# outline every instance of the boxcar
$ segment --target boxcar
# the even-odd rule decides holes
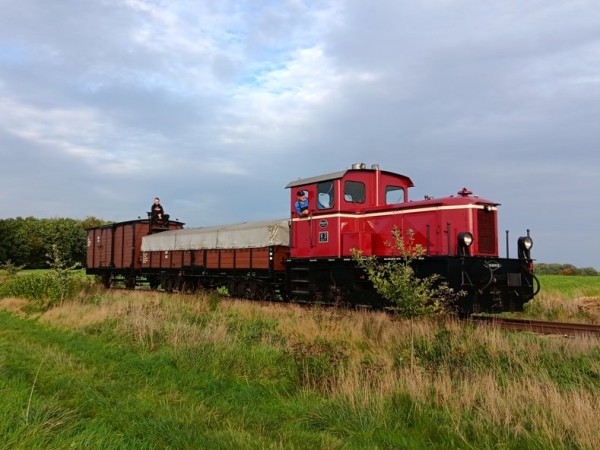
[[[172,230],[182,229],[184,224],[177,221],[171,221],[164,227],[153,227],[149,219],[134,220],[116,223],[87,230],[87,254],[86,261],[87,273],[100,276],[104,285],[109,288],[114,280],[122,280],[128,288],[134,288],[142,266],[141,255],[141,243],[144,236]]]

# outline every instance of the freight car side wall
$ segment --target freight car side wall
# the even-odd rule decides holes
[[[119,224],[114,227],[113,246],[113,260],[115,268],[122,269],[140,269],[141,265],[140,250],[142,237],[148,234],[149,230],[148,224],[144,222],[130,222],[132,223]]]
[[[142,268],[151,270],[164,269],[203,268],[207,270],[270,270],[281,271],[285,270],[285,262],[289,255],[289,246],[272,246],[271,247],[232,249],[211,249],[143,252],[141,256]]]
[[[112,228],[94,228],[88,230],[86,265],[88,269],[110,267],[112,262]]]
[[[142,268],[141,251],[142,238],[151,233],[150,225],[149,220],[139,220],[116,223],[111,225],[88,229],[87,244],[86,267],[90,269],[117,269],[138,270]],[[176,221],[171,221],[166,229],[161,228],[160,231],[183,229],[183,223]]]

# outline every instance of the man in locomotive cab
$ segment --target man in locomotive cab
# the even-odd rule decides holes
[[[307,193],[300,189],[297,193],[297,200],[295,203],[295,208],[297,213],[299,217],[305,217],[309,215],[309,203]]]
[[[169,219],[169,215],[164,213],[164,209],[160,203],[160,198],[156,197],[151,207],[151,220],[152,226],[160,226],[166,228],[168,224]]]

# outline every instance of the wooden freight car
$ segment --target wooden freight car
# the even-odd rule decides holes
[[[87,229],[87,258],[86,263],[87,273],[100,276],[104,285],[109,288],[114,281],[123,281],[128,288],[134,288],[141,273],[141,243],[143,237],[152,234],[182,229],[184,224],[177,221],[171,221],[164,227],[151,226],[150,219],[140,219],[115,223],[104,226]]]

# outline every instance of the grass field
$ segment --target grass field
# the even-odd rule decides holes
[[[145,292],[110,292],[98,289],[43,312],[31,306],[32,300],[5,297],[0,302],[0,448],[198,449],[374,449],[379,448],[504,449],[595,449],[600,442],[600,341],[589,338],[568,339],[502,332],[454,322],[398,321],[384,314],[233,301],[205,295],[187,296]],[[559,298],[562,287],[551,288],[543,279],[547,298]]]
[[[600,296],[600,276],[571,276],[549,275],[541,275],[539,277],[543,289],[541,294],[559,293],[564,297],[572,299],[585,296]]]

